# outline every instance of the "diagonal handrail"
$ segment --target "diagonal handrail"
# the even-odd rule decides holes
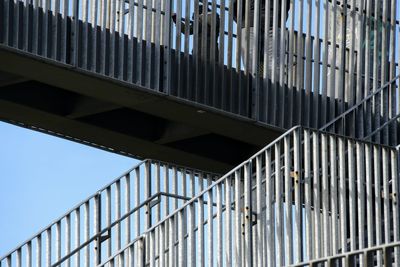
[[[387,88],[394,82],[398,79],[400,78],[400,74],[393,78],[393,79],[386,83],[378,89],[374,91],[366,97],[341,114],[339,115],[335,118],[327,123],[323,126],[318,129],[321,131],[326,131],[326,129],[334,124],[341,119],[343,119],[352,112],[356,110],[362,105],[373,97]]]
[[[142,161],[135,165],[133,167],[126,171],[111,182],[97,191],[97,192],[91,195],[87,198],[76,205],[71,209],[46,226],[36,233],[29,238],[20,245],[19,245],[10,251],[4,256],[0,257],[0,261],[4,260],[6,258],[13,253],[28,243],[47,230],[73,212],[87,202],[96,197],[99,193],[103,191],[124,177],[129,173],[139,167],[143,164],[144,164],[149,160],[145,159],[147,160]]]
[[[144,237],[152,231],[176,215],[190,205],[198,201],[199,198],[216,186],[221,183],[227,178],[236,172],[236,171],[241,169],[245,164],[254,159],[261,154],[278,143],[286,137],[293,133],[297,130],[303,128],[303,127],[299,125],[293,127],[287,131],[282,135],[266,146],[258,152],[248,159],[244,161],[210,185],[197,194],[197,195],[177,209],[148,229],[141,234],[142,237]],[[139,238],[138,237],[112,256],[108,258],[102,263],[97,266],[103,266],[114,258],[121,253],[136,243]]]
[[[195,173],[206,173],[203,171],[198,169],[182,166],[161,161],[156,161],[149,159],[145,159],[132,167],[128,170],[124,172],[112,181],[104,186],[93,194],[81,202],[49,224],[33,235],[25,241],[10,251],[2,257],[0,257],[0,262],[7,258],[14,253],[45,232],[53,226],[62,221],[66,217],[71,215],[74,211],[78,209],[86,203],[93,199],[97,197],[103,192],[131,173],[133,171],[139,169],[143,165],[154,163],[156,162],[160,164]],[[55,266],[69,258],[68,256],[74,255],[78,251],[85,247],[92,242],[97,238],[128,217],[138,210],[144,206],[148,204],[154,199],[160,196],[163,196],[175,198],[181,198],[182,196],[175,195],[171,194],[167,194],[163,192],[157,192],[131,209],[119,218],[114,221],[109,225],[103,228],[99,231],[95,233],[87,240],[82,243],[76,248],[75,248],[69,253],[57,261],[57,264],[53,265]],[[214,177],[219,177],[219,174],[207,172],[210,175]]]

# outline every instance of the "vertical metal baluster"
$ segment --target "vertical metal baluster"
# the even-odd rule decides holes
[[[301,158],[301,153],[302,133],[300,130],[296,130],[293,134],[294,150],[294,172],[296,177],[294,182],[295,212],[294,244],[295,248],[295,252],[297,255],[299,261],[303,261],[301,245],[302,246],[302,213],[303,206],[302,205],[302,196],[304,193],[302,192],[301,181],[303,181],[302,173]],[[293,244],[292,249],[293,251]]]
[[[241,114],[241,100],[243,93],[242,82],[242,74],[241,67],[242,65],[241,60],[243,59],[242,50],[242,15],[243,11],[242,2],[244,1],[237,1],[237,16],[238,20],[236,23],[237,34],[236,39],[236,50],[235,55],[236,63],[235,61],[236,75],[237,77],[235,81],[232,81],[233,85],[237,85],[232,87],[236,87],[238,92],[234,94],[233,104],[232,109],[233,112]],[[204,36],[203,34],[202,39]]]
[[[60,10],[60,0],[52,0],[52,19],[52,23],[50,31],[52,35],[52,41],[50,49],[51,49],[52,53],[52,59],[57,60],[58,60],[59,48],[60,46],[58,42],[58,38],[60,34],[60,30],[58,20],[59,20]]]
[[[305,213],[305,235],[306,245],[305,254],[305,258],[310,260],[314,258],[313,252],[313,248],[314,242],[313,237],[314,231],[313,226],[311,204],[312,206],[312,185],[311,162],[312,164],[311,157],[310,132],[309,130],[304,130],[304,191]],[[298,258],[298,262],[300,262],[301,249],[299,247],[297,251]],[[302,171],[295,167],[295,172],[300,172]],[[295,140],[295,146],[300,145]],[[317,214],[318,210],[314,210],[314,213]],[[301,205],[301,203],[296,202],[296,204]],[[301,238],[299,238],[300,243],[301,245]],[[313,200],[316,202],[320,200],[318,198],[317,201]],[[296,222],[296,227],[299,227]],[[299,153],[297,156],[300,157]],[[299,151],[299,149],[296,150]],[[298,185],[295,186],[298,187]]]
[[[161,91],[161,84],[160,66],[162,66],[161,57],[161,22],[162,22],[161,15],[161,0],[155,0],[155,10],[156,8],[155,17],[155,23],[154,27],[155,31],[155,55],[154,82],[154,89],[157,91]]]
[[[165,255],[165,248],[166,236],[165,227],[166,229],[165,223],[163,223],[158,227],[160,227],[159,234],[159,240],[158,238],[159,245],[159,265],[157,266],[166,266],[167,263]]]
[[[265,262],[266,266],[275,266],[275,246],[274,215],[273,198],[274,200],[273,183],[273,179],[271,169],[272,160],[271,155],[271,151],[269,148],[265,153],[265,171],[266,183],[265,187],[266,193],[266,218],[265,222],[266,246],[266,258]]]
[[[149,200],[151,196],[151,178],[152,180],[151,171],[151,164],[150,160],[145,162],[144,179],[145,177],[144,184],[144,192],[145,196],[144,197],[145,201]],[[145,220],[144,222],[145,226],[145,230],[147,230],[151,227],[152,221],[151,211],[151,207],[150,203],[147,203],[145,207]],[[150,249],[146,249],[145,251],[146,259],[146,263],[150,258]],[[144,242],[145,247],[149,247],[149,240],[147,237]]]
[[[81,66],[84,70],[88,68],[88,57],[89,43],[88,39],[89,33],[89,23],[88,19],[89,13],[89,0],[82,0],[82,28],[82,43],[80,47],[81,47],[81,58],[82,63]]]
[[[131,210],[130,204],[131,202],[131,191],[130,193],[131,186],[130,177],[130,173],[129,173],[125,175],[125,214],[128,214]],[[131,217],[129,216],[124,220],[126,220],[125,225],[125,243],[126,245],[130,243],[131,239]],[[126,254],[129,255],[129,253]]]
[[[89,201],[84,204],[84,240],[85,242],[89,240],[90,230],[89,231],[90,224],[89,226],[90,220],[89,205]],[[84,250],[84,265],[85,267],[89,267],[90,265],[90,253],[89,246],[86,246]]]
[[[229,78],[227,78],[227,82],[229,86],[230,87],[226,89],[229,91],[227,101],[227,110],[231,112],[233,112],[234,97],[233,97],[236,90],[237,90],[236,86],[234,86],[234,72],[232,64],[233,64],[233,12],[234,14],[233,5],[234,1],[229,1],[228,20],[228,27],[227,32],[228,30],[227,43],[228,41],[227,48],[227,73]]]
[[[148,233],[146,237],[149,238],[150,238],[149,245],[150,243],[149,249],[150,251],[149,266],[157,266],[155,265],[156,259],[156,246],[155,231],[153,230]]]
[[[281,1],[275,0],[273,2],[273,12],[272,16],[273,20],[272,27],[272,43],[271,78],[271,85],[272,83],[271,92],[271,116],[270,120],[273,125],[277,125],[276,121],[277,111],[279,107],[277,101],[278,95],[278,78],[277,67],[279,63],[278,60],[278,52],[279,40],[278,36],[279,32],[278,27],[278,19],[279,15],[278,14],[279,10],[278,5]],[[271,10],[270,6],[267,11]],[[267,2],[272,2],[271,0]],[[269,57],[267,60],[269,61]]]
[[[75,248],[78,248],[80,245],[80,207],[78,207],[75,211],[75,238],[74,236],[75,242]],[[75,255],[75,266],[80,266],[80,251],[78,251]],[[39,266],[41,265],[36,265]]]
[[[32,29],[32,53],[36,55],[39,53],[38,47],[39,33],[39,0],[33,0],[33,8]],[[7,43],[8,27],[6,27],[4,31],[5,35],[3,41],[6,45]],[[4,4],[5,11],[8,5],[8,1],[4,1],[5,6]],[[4,19],[7,19],[9,13],[5,12],[4,14]]]
[[[154,162],[155,168],[155,190],[154,194],[158,194],[161,192],[160,187],[160,163],[158,162]],[[161,208],[160,206],[162,195],[158,196],[158,201],[159,199],[160,203],[156,205],[155,210],[155,218],[157,223],[161,221],[161,216],[160,211],[161,213]],[[160,240],[160,229],[158,226],[155,230],[155,240]],[[155,250],[156,256],[159,251],[160,242],[158,241],[156,241],[155,245],[156,245]],[[160,254],[158,254],[159,256],[160,258]]]
[[[207,233],[208,240],[207,244],[208,252],[208,266],[213,266],[214,264],[214,236],[213,232],[214,230],[213,209],[213,202],[214,204],[213,195],[213,188],[212,188],[207,191],[207,201],[208,213],[207,217],[208,229],[208,235]],[[207,180],[207,184],[209,187],[212,183],[212,179],[210,175],[208,175]]]
[[[341,177],[341,202],[341,210],[343,218],[341,218],[341,223],[346,225],[345,226],[341,225],[342,231],[342,251],[344,252],[349,250],[347,247],[347,220],[346,213],[347,199],[348,199],[349,203],[349,207],[348,212],[350,220],[350,251],[356,250],[356,214],[356,194],[355,183],[356,179],[355,168],[359,162],[355,161],[354,156],[354,145],[353,141],[347,141],[348,169],[348,183],[349,187],[348,191],[350,196],[347,198],[346,194],[346,177]],[[364,208],[364,206],[360,206],[360,210]],[[343,163],[345,164],[346,159],[343,159]],[[344,151],[340,153],[346,153]],[[342,167],[346,167],[342,165]],[[343,172],[345,173],[345,169]]]
[[[48,228],[46,231],[46,267],[51,267],[52,248],[52,233],[51,228]]]
[[[79,10],[80,4],[80,0],[71,0],[72,2],[72,10],[71,31],[71,49],[70,47],[71,55],[71,65],[75,67],[78,67],[78,57],[80,49],[78,49],[79,45],[79,37],[80,27],[79,29],[80,21],[79,16],[80,8]],[[35,44],[38,42],[32,42]]]
[[[37,267],[42,266],[42,249],[41,234],[39,234],[36,239],[36,265]]]
[[[225,251],[225,264],[230,267],[233,263],[232,258],[232,242],[233,244],[232,235],[232,223],[233,215],[231,211],[232,211],[232,201],[231,197],[232,193],[232,176],[230,176],[226,178],[225,183],[225,240],[224,238],[225,242],[226,245],[224,249]]]
[[[312,127],[313,122],[312,118],[319,112],[313,112],[312,98],[312,76],[313,72],[312,61],[312,22],[313,18],[312,13],[312,0],[307,0],[306,23],[306,29],[305,52],[306,56],[305,69],[305,112],[304,118],[305,120],[303,125],[310,127]],[[314,24],[319,24],[319,22],[315,20]],[[316,39],[317,44],[319,41],[319,39]]]
[[[145,86],[149,88],[153,88],[151,82],[153,78],[152,73],[152,51],[151,47],[152,19],[152,0],[147,0],[146,3],[147,6],[146,13],[145,27],[146,31],[145,38],[146,42],[145,73]]]
[[[263,262],[264,258],[265,253],[266,254],[263,237],[264,237],[263,230],[264,222],[263,209],[265,206],[265,193],[262,189],[262,160],[261,156],[257,156],[256,159],[256,212],[257,216],[256,235],[256,239],[255,241],[257,245],[256,248],[257,252],[258,264],[264,266],[267,264]]]
[[[163,56],[164,54],[164,60],[163,81],[164,93],[170,94],[171,86],[171,51],[172,41],[171,36],[172,32],[171,23],[171,8],[172,8],[170,0],[164,0],[164,7],[165,13],[164,18],[165,18],[163,26],[163,39],[164,51]]]
[[[55,257],[56,261],[59,261],[61,258],[61,221],[58,221],[56,224],[56,232],[55,249]]]
[[[275,194],[276,216],[275,220],[276,224],[276,239],[277,237],[276,244],[276,266],[283,266],[285,262],[283,232],[283,224],[284,220],[283,216],[283,205],[282,201],[283,195],[283,181],[281,171],[281,144],[280,142],[274,145],[275,153]]]
[[[118,9],[117,13],[118,19],[117,18],[118,24],[118,37],[119,35],[118,43],[119,47],[118,48],[118,73],[117,78],[120,80],[124,80],[124,71],[125,51],[125,13],[125,1],[123,0],[118,0],[119,1],[118,5]]]
[[[184,220],[184,210],[180,210],[178,213],[178,263],[179,265],[177,266],[187,266],[186,259],[187,254],[185,254],[185,239],[184,224],[186,223]]]
[[[42,6],[43,8],[43,15],[44,15],[42,27],[42,51],[41,55],[45,57],[51,57],[50,53],[49,52],[49,39],[51,38],[51,34],[49,37],[49,20],[50,4],[50,0],[43,0],[44,5]]]
[[[397,0],[391,0],[391,4],[390,11],[391,9],[390,20],[390,43],[389,52],[390,50],[389,57],[390,65],[389,76],[389,80],[395,79],[396,73],[396,58],[395,60],[396,54],[396,25],[397,15],[396,17],[397,11]],[[389,99],[390,107],[388,112],[389,120],[396,116],[397,104],[398,100],[396,94],[396,84],[395,82],[390,85],[389,92]],[[397,137],[397,129],[392,123],[390,127],[389,138],[390,136],[389,144],[391,145],[398,144]],[[396,246],[395,250],[398,248]]]
[[[91,41],[90,70],[94,72],[98,71],[97,70],[98,61],[97,57],[98,49],[97,35],[98,29],[98,4],[99,0],[92,0],[91,5],[91,20],[92,30]]]
[[[24,266],[28,267],[32,267],[32,241],[28,241],[30,242],[27,242],[26,253],[26,265]],[[68,264],[67,266],[69,267]]]
[[[292,156],[290,152],[291,144],[290,140],[290,136],[286,136],[284,139],[284,185],[284,193],[285,191],[284,200],[286,208],[284,206],[285,214],[285,234],[284,243],[285,265],[293,264],[293,241],[294,237],[293,232],[292,203],[293,203],[292,196],[293,189],[292,184],[292,178],[291,174],[292,168]],[[299,172],[298,174],[296,168],[293,173],[294,180],[298,179]],[[279,160],[279,157],[274,160]],[[276,172],[280,170],[277,168]],[[296,225],[297,221],[294,222]]]
[[[382,25],[380,25],[382,33],[381,34],[382,42],[382,46],[381,51],[379,51],[381,58],[381,72],[380,76],[381,82],[380,86],[382,86],[386,83],[388,76],[388,68],[389,64],[387,54],[388,56],[388,48],[387,46],[389,42],[388,37],[388,4],[389,0],[385,0],[383,1]],[[381,93],[380,116],[383,124],[388,121],[388,109],[390,109],[388,99],[389,101],[389,88],[387,87]],[[380,132],[382,133],[382,141],[384,144],[388,144],[389,138],[388,133],[389,135],[388,127],[383,127]]]
[[[176,261],[175,246],[175,240],[176,242],[175,235],[175,228],[176,230],[175,223],[175,216],[173,216],[168,220],[169,222],[169,262],[168,266],[174,266],[176,265]]]
[[[323,217],[323,222],[322,233],[324,234],[323,241],[323,255],[326,257],[331,255],[331,231],[329,219],[329,207],[330,197],[329,182],[329,178],[328,151],[328,137],[326,134],[322,134],[321,136],[322,142],[321,146],[322,163],[321,161],[322,167],[322,191],[321,193],[323,197],[322,207]]]
[[[252,29],[254,30],[253,35],[253,44],[249,44],[253,47],[251,48],[253,52],[249,61],[251,65],[249,69],[251,70],[248,77],[251,81],[251,87],[249,92],[250,96],[248,105],[251,112],[249,116],[254,119],[257,119],[258,115],[258,100],[260,81],[260,77],[259,68],[260,64],[259,59],[260,58],[259,53],[259,48],[260,38],[262,38],[261,34],[260,25],[260,16],[261,8],[256,8],[261,6],[260,4],[263,0],[255,0],[254,3],[255,6],[254,11],[254,17],[249,19],[251,19],[253,23]],[[248,40],[251,38],[247,38]]]
[[[381,22],[379,19],[381,15],[380,13],[381,7],[376,1],[374,4],[375,5],[374,18],[375,18],[373,22],[374,26],[374,32],[373,37],[374,35],[373,54],[373,83],[372,87],[374,93],[379,87],[379,78],[380,74],[378,73],[379,67],[381,65],[379,59],[379,27],[381,27]],[[373,97],[373,102],[372,111],[374,115],[373,122],[374,120],[374,128],[380,127],[380,97],[378,93],[377,95]],[[380,134],[379,132],[375,134],[374,140],[380,143]]]
[[[10,24],[9,26],[10,20],[10,13],[9,15],[10,10],[10,6],[11,2],[9,1],[3,1],[3,4],[4,14],[2,14],[2,18],[4,21],[4,32],[2,37],[4,45],[10,45],[9,34],[10,36]]]
[[[223,241],[224,243],[223,234],[223,230],[224,226],[223,224],[222,209],[223,195],[222,197],[223,192],[222,183],[218,183],[216,186],[216,190],[217,197],[216,195],[217,207],[217,215],[216,213],[217,218],[216,222],[217,222],[216,226],[217,250],[217,255],[216,262],[217,266],[223,266],[223,248],[224,250]],[[228,209],[227,205],[226,207],[225,205],[226,209]]]
[[[252,245],[252,237],[253,239],[252,230],[253,217],[252,202],[252,175],[251,171],[252,167],[250,160],[249,162],[245,163],[243,169],[244,167],[244,216],[245,214],[244,222],[245,226],[244,233],[244,250],[245,266],[252,266],[253,262]]]
[[[192,23],[190,21],[190,17],[191,1],[189,0],[185,0],[184,7],[185,11],[184,22],[185,27],[181,30],[184,35],[184,66],[183,68],[184,72],[183,77],[183,81],[185,81],[183,84],[183,89],[181,93],[182,93],[181,97],[185,97],[187,99],[191,99],[192,92],[191,87],[190,80],[191,82],[191,74],[192,70],[190,65],[189,44],[189,34],[193,31],[192,27],[193,27]]]
[[[330,39],[331,43],[330,60],[331,58],[330,67],[330,72],[328,75],[328,96],[330,97],[329,102],[329,119],[335,118],[337,114],[335,110],[336,98],[338,97],[337,93],[338,93],[336,86],[336,66],[337,54],[336,47],[337,43],[336,42],[337,38],[336,33],[337,35],[337,26],[336,28],[337,20],[337,1],[332,1],[331,12],[332,18],[329,25],[331,30],[330,35],[331,33]],[[334,132],[336,128],[334,124]],[[333,232],[336,229],[333,227]],[[336,253],[334,246],[334,253]]]
[[[391,158],[392,162],[391,167],[392,191],[392,200],[393,232],[393,241],[397,243],[400,239],[399,227],[395,227],[399,225],[399,211],[398,207],[399,193],[399,178],[398,169],[399,151],[393,151],[392,149],[391,154]],[[400,263],[400,249],[397,245],[394,249],[394,265],[399,265]]]
[[[111,186],[108,186],[106,190],[106,225],[109,227],[111,224]],[[109,229],[108,234],[110,237],[107,241],[107,257],[111,257],[112,251],[112,239],[110,233],[112,232]]]
[[[164,164],[164,169],[163,173],[164,173],[163,177],[164,181],[164,192],[168,194],[169,192],[169,169],[167,165],[168,164]],[[164,230],[164,244],[165,249],[168,249],[168,247],[167,243],[169,239],[169,234],[168,230],[169,228],[167,222],[164,226],[163,230]],[[168,216],[169,212],[169,200],[167,197],[164,202],[163,208],[164,212],[164,217]],[[168,253],[166,253],[164,255],[165,259],[165,263],[166,265],[169,261],[168,260]]]
[[[314,207],[313,205],[314,211],[314,233],[313,231],[314,238],[312,242],[314,243],[314,251],[313,258],[318,258],[322,257],[323,246],[320,241],[323,240],[322,231],[321,232],[322,227],[321,220],[321,207],[320,203],[321,195],[320,191],[321,189],[321,184],[320,179],[321,181],[322,176],[320,172],[320,140],[318,132],[312,132],[312,150],[313,156],[312,160],[313,166],[313,200]]]
[[[29,25],[31,22],[31,14],[30,12],[31,0],[24,0],[23,11],[23,19],[22,32],[23,30],[22,37],[23,41],[22,45],[22,49],[25,51],[28,51],[29,49],[29,42],[30,36]],[[0,38],[1,40],[1,36]]]
[[[119,179],[115,183],[115,198],[114,202],[115,208],[115,212],[114,214],[115,220],[119,220],[121,216],[121,184]],[[115,226],[115,247],[117,251],[121,249],[121,225],[122,224],[118,223]],[[121,264],[121,257],[117,255],[116,260],[117,265]]]
[[[116,0],[109,0],[109,5],[110,9],[109,16],[107,23],[107,26],[109,26],[110,39],[109,58],[109,76],[114,77],[116,74],[116,68],[117,70],[116,61],[116,11],[117,13],[116,6]]]
[[[370,56],[371,39],[370,34],[372,26],[371,11],[371,0],[366,0],[366,9],[365,32],[365,55],[364,53],[365,61],[365,67],[364,71],[365,75],[364,82],[364,96],[370,95],[371,83],[370,75],[371,73],[371,54]],[[372,108],[371,103],[373,101],[368,101],[366,104],[364,109],[365,115],[364,122],[365,120],[365,135],[371,134],[372,120]],[[358,68],[357,72],[361,74],[361,68],[360,61],[362,61],[360,56],[357,64]],[[363,21],[364,16],[360,15],[358,21],[361,29]],[[360,37],[360,44],[359,42],[360,51],[361,53],[361,47],[364,46],[363,42]],[[362,78],[360,74],[358,78],[358,83],[362,83]]]
[[[281,13],[280,17],[281,19],[280,23],[280,27],[279,56],[279,90],[277,91],[279,104],[279,110],[286,110],[286,99],[287,87],[286,72],[287,74],[286,68],[287,64],[286,63],[286,52],[287,52],[286,48],[287,30],[286,25],[287,15],[286,11],[287,7],[287,1],[281,1],[281,5],[280,9]],[[278,112],[277,126],[285,127],[285,114],[287,113],[282,112]]]
[[[368,144],[366,144],[365,151],[366,173],[366,190],[367,212],[367,235],[368,239],[367,246],[371,248],[374,244],[373,239],[374,241],[374,233],[373,224],[374,226],[373,217],[373,204],[374,206],[373,197],[373,189],[372,185],[373,181],[373,175],[372,171],[373,167],[372,154],[373,153],[372,149],[372,145]]]
[[[227,89],[228,91],[225,72],[225,19],[226,21],[225,13],[226,11],[225,0],[220,0],[220,8],[219,21],[216,22],[219,24],[219,48],[217,44],[218,52],[218,68],[217,72],[219,73],[219,85],[218,87],[222,88],[221,91],[217,97],[219,98],[218,107],[224,110],[226,110]],[[219,88],[215,88],[216,91]]]
[[[303,124],[303,116],[304,112],[303,111],[305,103],[303,103],[302,96],[304,88],[304,68],[303,53],[304,49],[303,38],[302,29],[297,35],[297,49],[296,76],[297,108],[298,121],[296,122],[299,124]],[[303,23],[304,11],[303,13],[304,5],[304,0],[299,0],[299,6],[298,27],[301,29],[303,28]]]
[[[340,27],[339,32],[334,34],[335,38],[339,33],[341,36],[340,44],[336,44],[338,45],[338,58],[339,62],[338,65],[337,82],[335,85],[336,94],[335,95],[335,105],[337,109],[337,114],[342,114],[344,110],[345,99],[346,95],[345,91],[354,91],[354,89],[346,88],[346,47],[346,41],[347,37],[346,33],[348,17],[347,16],[347,0],[342,0],[342,6],[339,6],[339,12],[335,11],[335,20],[339,16]],[[345,134],[344,130],[345,126],[344,124],[339,124],[336,133]],[[332,40],[336,40],[333,37]]]
[[[21,267],[22,261],[21,252],[22,254],[21,248],[19,248],[18,250],[17,248],[16,255],[16,265],[14,266],[18,267]]]
[[[320,31],[321,27],[320,22],[321,22],[320,7],[320,0],[315,0],[314,3],[315,16],[314,19],[315,20],[314,27],[314,45],[313,49],[314,53],[314,74],[312,86],[313,86],[313,92],[314,100],[312,101],[313,105],[312,112],[315,120],[310,123],[311,127],[317,128],[320,127],[320,93],[321,95],[320,88],[320,65],[321,61],[320,56]],[[316,254],[316,259],[320,254],[317,256]],[[318,254],[317,250],[316,251]]]
[[[135,199],[134,206],[137,207],[140,205],[140,196],[141,188],[140,179],[141,181],[140,167],[135,168],[135,175],[134,188],[133,188]],[[140,216],[140,212],[139,210],[134,213],[134,222],[135,226],[134,237],[138,237],[140,233],[140,226],[142,223]],[[136,249],[135,258],[138,260],[140,256],[139,253],[138,246]]]
[[[288,35],[289,40],[288,41],[288,51],[287,82],[287,89],[288,97],[287,104],[288,116],[284,116],[287,124],[286,125],[292,126],[295,119],[292,117],[296,116],[294,109],[295,105],[293,99],[295,95],[295,80],[296,80],[294,67],[293,65],[295,56],[294,53],[295,31],[294,27],[295,23],[295,5],[294,0],[291,0],[290,3],[289,14],[290,20],[290,24],[289,28],[290,28]],[[269,36],[269,30],[266,29],[265,31],[266,37]],[[269,45],[266,41],[264,46],[268,47]],[[268,67],[265,62],[264,68]],[[269,2],[271,1],[266,1]]]
[[[205,262],[204,247],[205,243],[204,238],[204,195],[203,193],[200,197],[199,195],[198,204],[198,228],[197,245],[198,243],[197,252],[197,265],[202,266],[204,266]],[[200,176],[199,174],[198,185],[198,191],[201,192],[203,191],[203,180],[205,177],[202,173]]]
[[[21,19],[20,14],[20,0],[14,0],[13,3],[13,14],[13,31],[12,35],[13,41],[13,47],[17,48],[18,49],[19,48],[20,38],[20,23]]]
[[[96,196],[94,198],[94,206],[93,227],[93,236],[95,236],[99,234],[101,230],[101,192],[98,192]],[[97,265],[101,263],[101,236],[99,235],[95,240],[94,248],[93,262]]]
[[[382,196],[381,185],[381,154],[380,147],[374,144],[373,148],[373,152],[374,174],[375,197],[375,228],[376,244],[377,246],[382,244],[382,220],[381,215],[382,209],[381,200]],[[377,266],[382,266],[382,254],[380,250],[377,254]]]
[[[347,244],[347,204],[347,200],[351,201],[350,196],[348,199],[346,192],[346,160],[345,155],[346,145],[343,137],[338,138],[339,162],[339,187],[338,185],[339,207],[338,205],[339,211],[340,224],[339,226],[340,230],[339,245],[341,248],[342,253],[348,251]],[[347,159],[349,164],[352,163],[354,167],[354,149],[352,141],[348,141],[347,151],[348,159]],[[349,167],[348,172],[349,177],[354,176],[354,169]],[[351,191],[355,191],[351,184]],[[349,185],[351,182],[350,177],[349,180]],[[351,217],[351,210],[349,210],[350,215]]]
[[[358,226],[354,225],[354,227],[358,227],[358,229],[353,229],[357,232],[354,233],[356,236],[358,231],[358,245],[359,243],[358,249],[362,249],[366,247],[365,237],[367,233],[365,232],[366,227],[365,214],[366,214],[365,207],[366,209],[365,192],[365,178],[366,174],[365,169],[365,159],[364,148],[365,150],[364,144],[357,142],[356,149],[357,154],[356,158],[357,164],[356,163],[357,169],[357,174],[356,178],[357,184],[357,201],[358,205],[356,206],[353,202],[354,207],[349,207],[353,211],[354,217],[356,213],[355,209],[357,209]],[[363,255],[360,255],[360,261],[361,267],[363,263],[364,262]],[[362,208],[358,208],[356,207],[360,207]]]
[[[207,18],[208,21],[208,16],[212,15],[211,16],[211,34],[210,43],[211,41],[210,48],[210,58],[212,78],[212,83],[210,87],[212,91],[210,94],[211,101],[208,103],[214,107],[217,107],[218,100],[217,99],[218,94],[217,93],[217,75],[216,60],[218,60],[217,51],[217,41],[218,37],[216,29],[217,27],[217,21],[216,0],[212,0],[211,15],[208,11]],[[218,88],[220,88],[219,85]]]
[[[241,194],[241,183],[240,179],[241,179],[239,170],[236,170],[235,173],[235,225],[235,243],[234,241],[235,247],[235,266],[242,266],[242,215]]]
[[[196,264],[195,258],[196,260],[195,242],[195,208],[193,203],[188,206],[188,224],[189,228],[188,235],[188,242],[187,240],[188,248],[188,266],[193,266],[197,265]],[[193,171],[190,174],[190,197],[193,198],[195,194],[195,175]]]
[[[182,17],[182,1],[184,0],[177,0],[174,2],[176,5],[176,18],[177,24],[176,22],[175,44],[175,48],[174,61],[175,75],[174,73],[175,82],[174,87],[176,87],[175,92],[170,92],[174,95],[179,97],[181,96],[182,84],[182,79],[181,74],[182,70],[181,61],[181,45],[182,23],[181,25]],[[171,87],[171,90],[173,90],[173,87]],[[202,20],[205,21],[207,20]]]
[[[199,1],[194,1],[194,10],[193,17],[194,15],[193,30],[193,59],[194,63],[195,83],[194,88],[195,90],[194,95],[194,99],[196,102],[200,102],[201,94],[202,90],[201,85],[202,74],[201,69],[201,49],[200,44],[201,44],[200,40],[201,40],[199,24],[200,17],[199,10]]]
[[[338,223],[338,190],[337,159],[337,139],[333,136],[329,136],[330,149],[329,153],[330,159],[330,185],[331,193],[330,197],[331,207],[331,216],[332,232],[330,232],[331,238],[330,238],[332,245],[332,250],[330,255],[334,255],[338,253],[339,245],[339,235],[340,237],[339,231],[340,231]]]
[[[69,10],[70,0],[63,0],[63,10],[61,15],[62,23],[61,28],[60,47],[61,45],[60,52],[60,60],[64,63],[71,63],[67,61],[67,55],[68,57],[67,50],[68,45],[67,42],[69,33],[68,32],[68,22],[70,14],[69,15]]]
[[[328,79],[328,69],[329,47],[328,43],[329,39],[329,24],[330,16],[329,7],[329,3],[328,1],[324,1],[324,7],[325,11],[324,15],[325,19],[324,24],[323,50],[322,74],[322,87],[321,120],[321,125],[325,125],[329,120],[328,113],[328,101],[327,97]]]
[[[391,242],[391,231],[390,214],[391,216],[390,207],[389,183],[390,175],[390,167],[391,163],[388,148],[383,147],[385,148],[382,148],[382,160],[381,165],[382,163],[383,196],[383,211],[384,215],[383,219],[384,229],[384,242],[387,244]],[[385,265],[388,265],[388,262],[385,262]]]
[[[134,15],[135,11],[134,7],[135,3],[135,0],[129,0],[129,6],[128,27],[128,34],[127,55],[127,79],[128,83],[133,81],[133,77],[134,69],[135,65],[133,61],[134,59],[133,52],[134,46],[133,41],[134,43],[133,37],[134,39],[135,21]]]
[[[65,255],[69,255],[71,251],[71,216],[69,213],[66,217],[65,226],[65,246],[64,244],[65,250]],[[68,267],[70,267],[70,258],[68,258],[65,262],[65,266]]]

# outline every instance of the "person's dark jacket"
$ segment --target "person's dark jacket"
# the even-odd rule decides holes
[[[242,22],[241,27],[244,28],[245,26],[246,4],[246,0],[232,0],[233,2],[233,13],[234,11],[233,17],[236,23],[237,21],[238,23],[238,1],[241,1],[242,13],[241,24]],[[255,4],[255,0],[247,0],[250,1],[249,21],[250,27],[254,27]],[[260,5],[260,22],[261,28],[263,28],[265,21],[265,0],[261,0],[259,1]],[[273,25],[274,4],[274,0],[269,0],[270,2],[270,27],[274,26]],[[280,26],[281,20],[281,9],[283,4],[281,0],[278,0],[278,22]],[[290,8],[290,0],[286,0],[286,18],[288,17],[288,13]]]

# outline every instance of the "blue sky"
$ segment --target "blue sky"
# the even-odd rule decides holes
[[[66,140],[1,122],[0,123],[0,215],[0,257],[30,237],[84,199],[137,163],[135,159],[125,157]]]

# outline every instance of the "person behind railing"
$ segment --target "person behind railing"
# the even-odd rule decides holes
[[[265,34],[269,34],[268,53],[268,60],[267,64],[269,76],[271,75],[272,67],[279,68],[280,65],[272,66],[273,50],[273,40],[274,2],[273,0],[268,0],[270,8],[269,12],[270,16],[269,28],[266,32],[265,26],[266,8],[266,1],[262,0],[259,7],[255,7],[255,0],[250,0],[249,20],[249,47],[247,47],[247,32],[245,20],[247,11],[246,10],[246,0],[233,0],[233,19],[237,24],[240,18],[241,26],[241,36],[242,34],[241,49],[242,57],[245,68],[247,60],[246,56],[249,55],[251,63],[253,56],[253,48],[255,33],[254,17],[257,12],[259,12],[260,23],[259,32],[259,50],[262,55],[264,52],[264,38]],[[280,31],[279,31],[281,20],[283,1],[278,1],[278,33],[277,37],[280,41]],[[263,56],[260,56],[259,68],[258,71],[261,77],[263,74]],[[238,18],[238,1],[241,1],[242,13],[242,17]],[[286,7],[286,19],[287,19],[290,7],[290,0],[287,0]],[[278,43],[277,51],[278,50],[276,61],[279,65],[279,51],[281,44]],[[249,73],[253,73],[252,68],[252,63],[248,67]],[[278,75],[279,71],[277,71]]]
[[[214,48],[215,46],[215,61],[218,61],[219,50],[218,49],[218,39],[220,28],[219,21],[220,21],[218,12],[216,13],[215,36],[212,36],[213,32],[212,30],[213,12],[209,7],[205,8],[203,4],[199,2],[198,31],[197,33],[198,37],[197,39],[198,41],[197,45],[198,49],[198,58],[209,59],[211,55],[212,41],[215,41]],[[187,25],[189,28],[189,34],[192,35],[194,34],[194,29],[195,13],[194,13],[190,22],[188,26],[184,21],[181,21],[181,33],[185,34]],[[202,39],[202,34],[205,29],[206,31],[206,55],[201,56],[203,48],[202,45],[203,44]],[[172,14],[172,19],[176,25],[177,19],[176,13]],[[203,13],[205,10],[206,14]]]

